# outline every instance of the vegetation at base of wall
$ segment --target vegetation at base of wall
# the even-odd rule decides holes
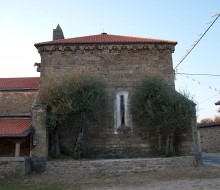
[[[216,122],[220,122],[220,116],[216,116],[212,119],[213,118],[207,118],[201,119],[199,123],[209,123]]]
[[[131,99],[131,106],[134,119],[135,122],[144,127],[145,130],[151,134],[155,134],[158,141],[151,146],[156,147],[157,151],[166,155],[173,155],[178,149],[174,146],[179,144],[178,139],[176,135],[178,130],[186,130],[191,129],[192,123],[195,118],[195,104],[184,96],[176,91],[171,87],[162,79],[148,76],[144,78],[136,89]]]
[[[47,114],[46,118],[47,122],[47,126],[49,131],[49,151],[52,156],[59,156],[60,154],[59,132],[58,127],[63,125],[61,124],[66,123],[71,124],[71,127],[76,127],[78,131],[78,136],[73,146],[76,153],[80,156],[84,154],[85,146],[84,142],[85,142],[84,136],[85,130],[91,126],[94,126],[101,121],[105,112],[106,106],[106,95],[103,84],[98,78],[92,77],[85,75],[81,75],[74,73],[67,76],[60,76],[58,77],[51,74],[42,80],[39,93],[41,104],[45,107]]]

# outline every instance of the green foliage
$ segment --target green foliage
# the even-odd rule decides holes
[[[141,83],[136,89],[135,93],[132,97],[131,103],[132,109],[133,114],[135,119],[143,125],[154,125],[159,126],[162,120],[165,120],[161,117],[164,117],[163,112],[166,107],[167,104],[166,97],[163,95],[168,93],[167,89],[163,87],[165,85],[163,81],[159,79],[155,78],[145,78]]]
[[[157,133],[161,135],[159,142],[162,140],[168,142],[170,137],[174,138],[176,129],[190,129],[191,127],[192,120],[195,114],[194,108],[195,104],[182,95],[177,92],[164,81],[160,79],[152,77],[147,77],[142,80],[141,84],[137,87],[131,101],[131,105],[133,116],[136,122],[145,127],[149,132],[153,133]],[[173,143],[175,139],[172,139],[172,143]],[[157,146],[161,147],[161,144]],[[168,147],[167,143],[163,143],[167,145]]]
[[[86,118],[89,121],[98,121],[102,117],[103,111],[105,108],[105,99],[106,97],[104,89],[104,85],[96,78],[87,76],[79,75],[73,75],[62,77],[56,77],[52,75],[43,80],[41,85],[39,94],[41,102],[47,110],[47,122],[50,127],[55,127],[57,124],[62,122],[67,119],[78,119],[82,120]]]
[[[49,128],[50,140],[49,150],[50,150],[52,156],[57,156],[60,154],[59,141],[58,126],[62,124],[63,122],[67,123],[71,123],[71,127],[75,127],[79,128],[79,138],[77,139],[78,143],[78,149],[85,150],[86,145],[81,146],[82,142],[85,142],[83,133],[85,129],[96,124],[103,119],[106,112],[106,95],[103,83],[97,78],[84,75],[79,75],[74,73],[67,76],[61,76],[57,77],[53,75],[48,76],[42,80],[40,88],[39,95],[41,102],[44,106],[47,112],[47,127]],[[81,151],[79,154],[82,155]]]

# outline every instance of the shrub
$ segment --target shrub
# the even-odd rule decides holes
[[[177,92],[171,87],[163,80],[158,78],[152,77],[145,77],[135,91],[131,101],[131,105],[133,116],[136,122],[137,122],[147,130],[150,134],[154,134],[158,136],[158,140],[157,147],[160,152],[164,152],[168,155],[173,154],[174,150],[174,142],[179,140],[174,138],[177,130],[182,130],[191,129],[192,120],[194,119],[195,112],[194,103],[182,95]]]
[[[79,134],[76,143],[75,151],[80,151],[82,147],[85,150],[85,146],[81,147],[82,142],[85,142],[83,133],[88,127],[92,126],[91,123],[96,123],[100,121],[103,116],[105,112],[106,102],[106,96],[104,86],[98,78],[83,75],[73,74],[68,76],[63,76],[57,77],[53,75],[49,75],[48,77],[43,79],[40,89],[39,94],[42,105],[44,105],[47,112],[47,126],[49,130],[49,135],[50,139],[49,144],[49,150],[51,154],[56,156],[60,154],[59,140],[58,127],[62,122],[69,123],[73,123],[70,127],[78,127]]]

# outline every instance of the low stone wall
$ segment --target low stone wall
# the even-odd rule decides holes
[[[220,126],[212,126],[208,127],[200,127],[199,130],[200,134],[200,138],[202,150],[202,152],[211,153],[220,153]]]
[[[47,158],[43,157],[37,157],[33,158],[25,157],[0,157],[0,176],[20,176],[25,175],[31,173],[40,173],[45,171],[46,170]]]
[[[179,169],[194,166],[194,160],[192,156],[184,156],[182,157],[158,158],[136,159],[123,159],[89,160],[85,160],[81,161],[75,160],[54,160],[46,162],[46,159],[39,159],[31,160],[31,158],[17,157],[0,157],[0,176],[20,176],[28,174],[31,172],[42,172],[46,169],[46,173],[55,175],[58,174],[67,174],[76,175],[82,173],[128,173],[139,172],[162,171],[177,168]]]
[[[30,172],[31,170],[31,163],[30,158],[20,157],[0,157],[0,176],[17,176],[24,175]]]
[[[47,167],[46,172],[49,174],[54,174],[52,175],[61,174],[71,174],[73,175],[81,173],[97,173],[95,172],[102,173],[124,173],[141,172],[160,171],[168,169],[179,168],[183,168],[190,167],[194,165],[194,160],[192,156],[185,156],[183,157],[158,158],[138,159],[126,159],[104,160],[81,161],[71,160],[55,160],[47,162]]]

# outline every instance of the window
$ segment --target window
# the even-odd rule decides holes
[[[128,96],[128,92],[126,91],[119,91],[116,93],[115,108],[115,115],[114,113],[115,118],[115,122],[114,131],[115,134],[118,134],[118,129],[121,127],[127,128],[127,129],[131,130],[132,125],[131,124],[131,117],[129,111]]]

